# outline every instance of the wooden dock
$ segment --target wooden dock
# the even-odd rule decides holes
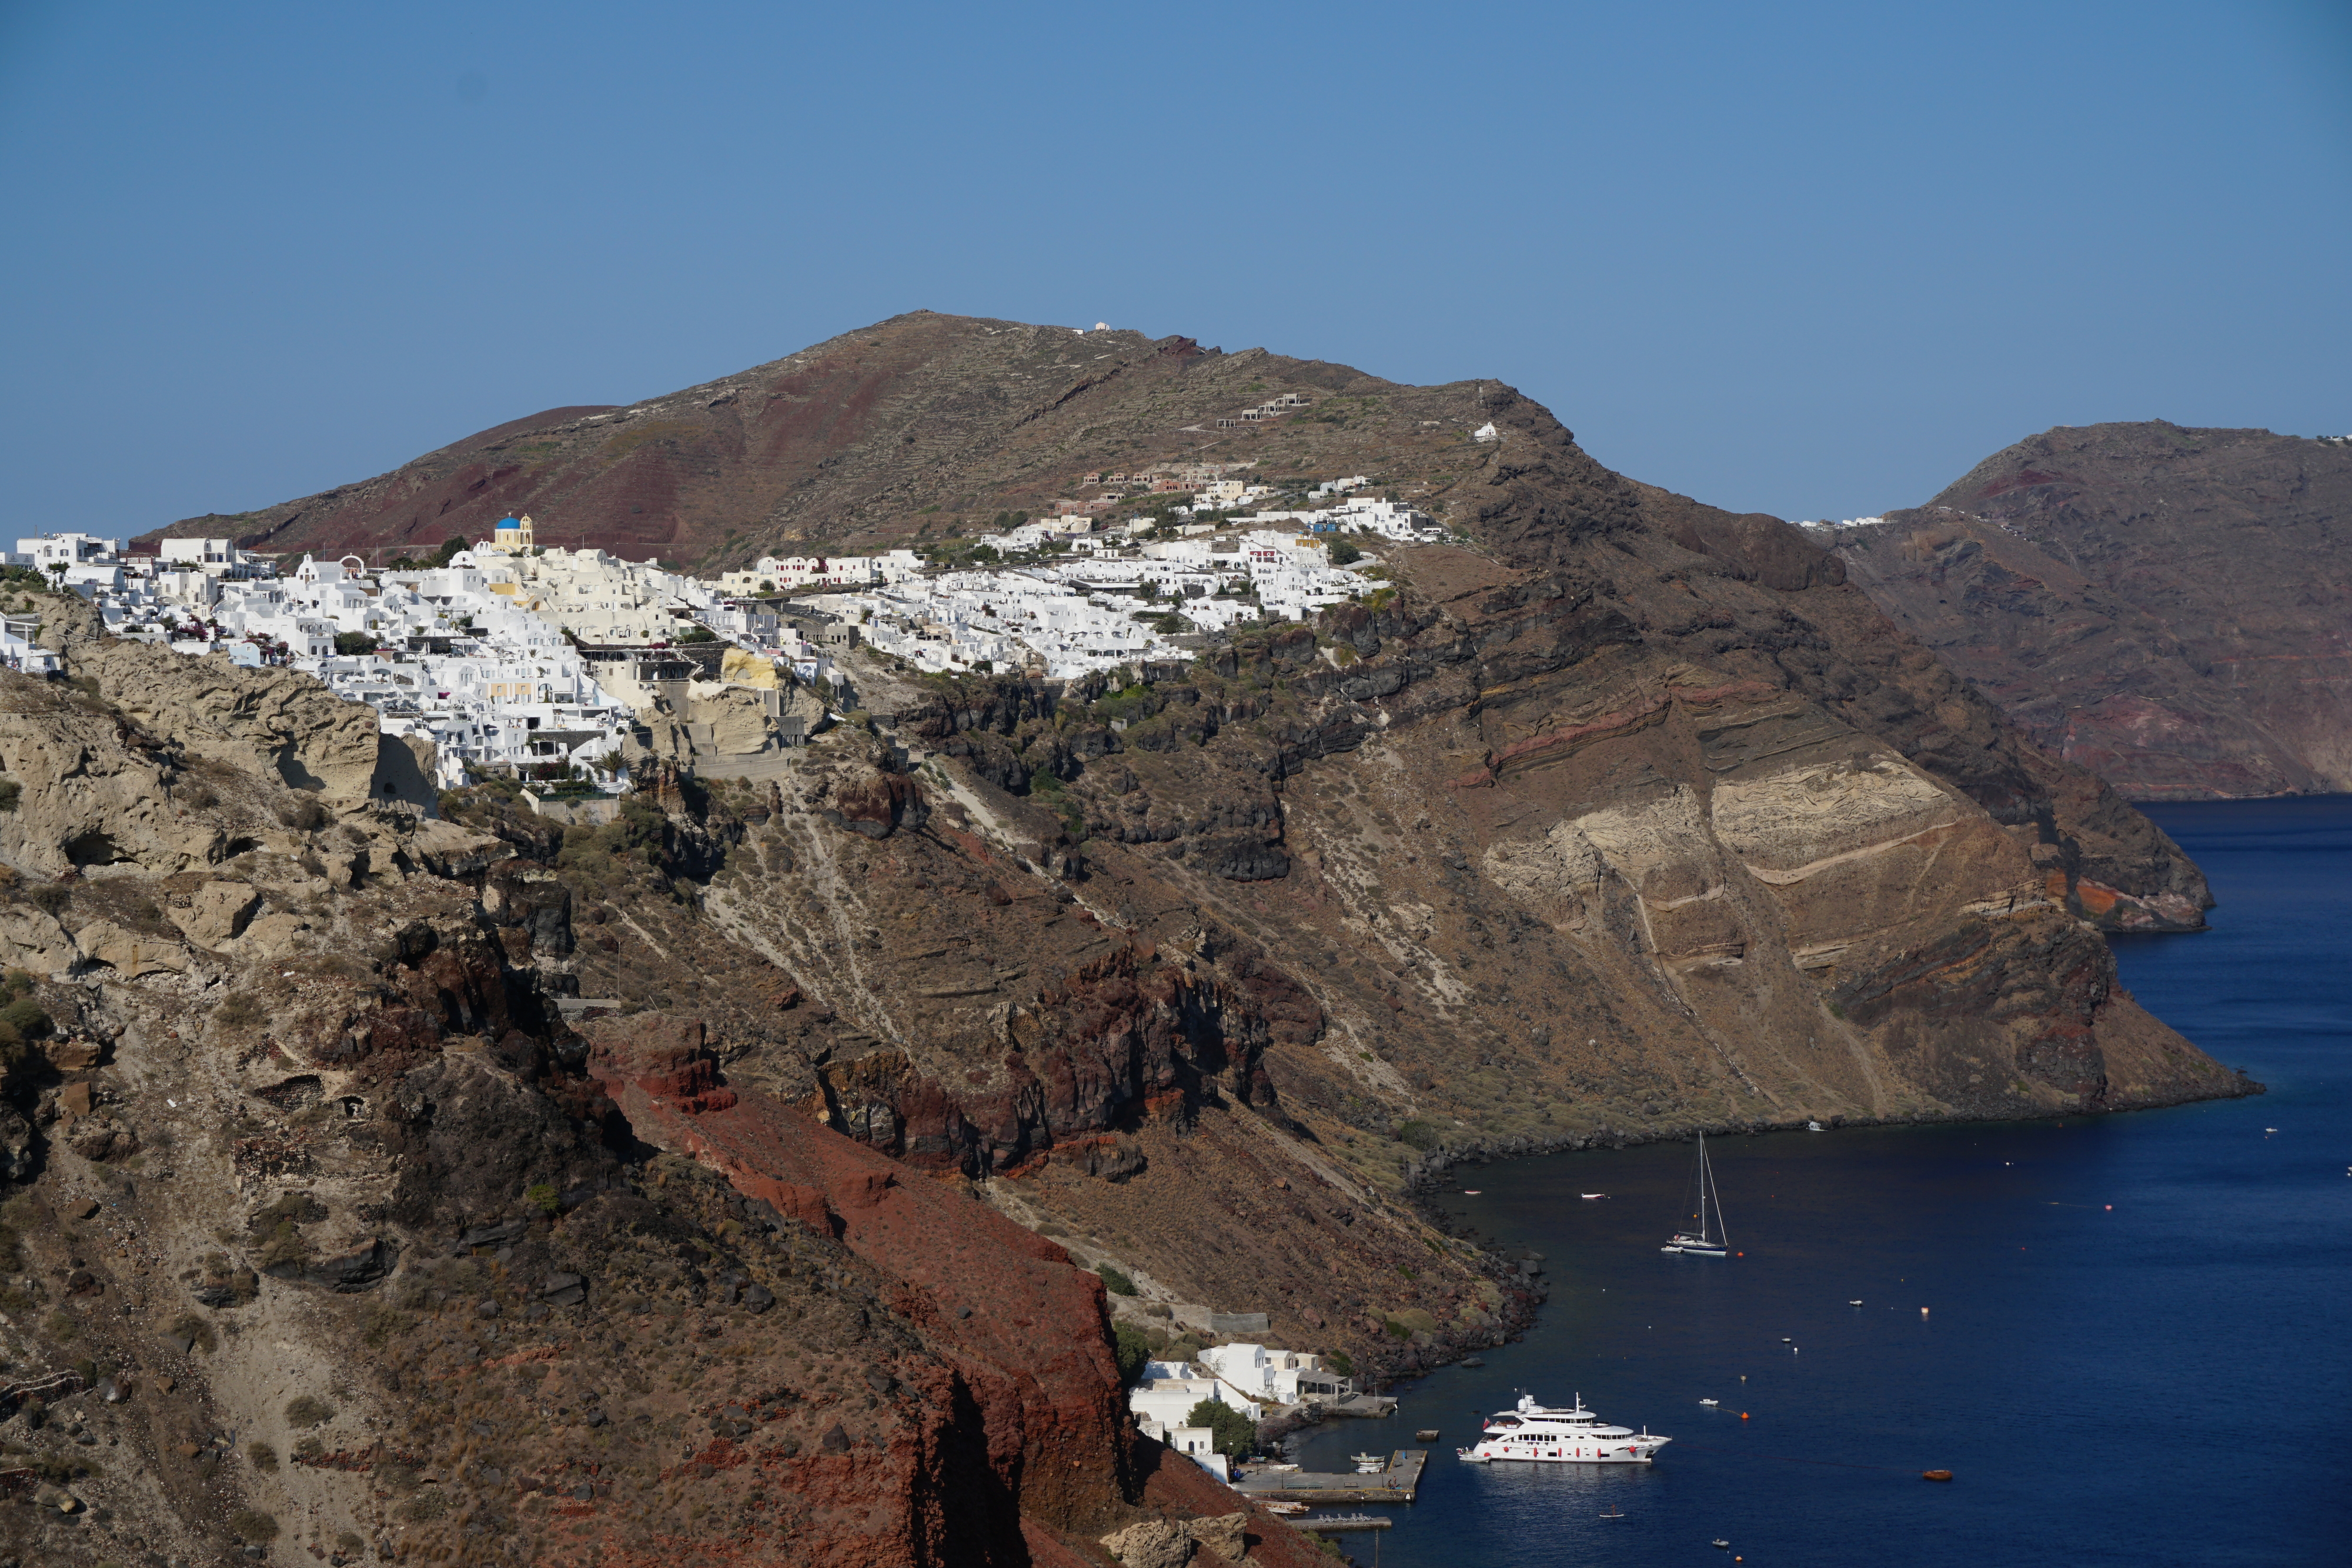
[[[1314,1503],[1413,1502],[1429,1452],[1421,1448],[1393,1450],[1383,1470],[1371,1474],[1339,1474],[1299,1471],[1255,1471],[1234,1484],[1236,1490],[1254,1500],[1276,1500]]]

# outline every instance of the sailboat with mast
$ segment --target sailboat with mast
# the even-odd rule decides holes
[[[1696,1220],[1696,1232],[1680,1227],[1661,1251],[1722,1258],[1727,1251],[1727,1237],[1703,1134],[1698,1135],[1698,1153],[1694,1182],[1696,1201],[1685,1205],[1685,1217]]]

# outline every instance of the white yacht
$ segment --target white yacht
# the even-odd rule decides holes
[[[1465,1462],[1525,1461],[1546,1463],[1599,1464],[1649,1463],[1671,1437],[1605,1424],[1582,1406],[1580,1393],[1572,1408],[1546,1407],[1524,1395],[1512,1410],[1496,1413],[1484,1423],[1482,1440],[1473,1447],[1457,1449],[1457,1457]]]

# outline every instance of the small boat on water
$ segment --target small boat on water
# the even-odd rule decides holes
[[[1484,1367],[1483,1357],[1473,1355],[1464,1357],[1460,1364],[1465,1367],[1475,1368]]]
[[[1385,1455],[1360,1453],[1349,1456],[1358,1474],[1378,1474],[1386,1469],[1388,1461]]]
[[[1608,1195],[1598,1193],[1580,1193],[1580,1197],[1585,1201],[1605,1199]]]
[[[1709,1543],[1717,1550],[1728,1550],[1730,1544],[1727,1540],[1721,1538],[1717,1538]]]
[[[1463,1189],[1463,1196],[1481,1196],[1484,1189]]]
[[[1939,1469],[1922,1471],[1922,1479],[1937,1482],[1949,1482],[1954,1479],[1951,1470]]]
[[[1307,1514],[1309,1505],[1301,1502],[1279,1500],[1267,1500],[1260,1505],[1267,1511],[1282,1517],[1296,1517]]]
[[[1424,1428],[1416,1430],[1414,1435],[1416,1441],[1427,1443],[1437,1441],[1441,1435],[1440,1428]]]
[[[1858,1307],[1865,1303],[1861,1300],[1857,1299],[1849,1301],[1849,1305]]]
[[[1702,1406],[1710,1407],[1717,1407],[1720,1405],[1718,1400],[1711,1398],[1703,1398],[1698,1402]]]
[[[1625,1517],[1622,1509],[1612,1503],[1610,1508],[1601,1511],[1597,1517],[1603,1519],[1622,1519]]]
[[[1698,1136],[1698,1152],[1694,1181],[1696,1202],[1685,1208],[1685,1215],[1696,1220],[1696,1231],[1679,1228],[1661,1251],[1718,1258],[1727,1255],[1727,1233],[1724,1225],[1703,1134]]]
[[[1806,1125],[1806,1130],[1810,1133],[1819,1134],[1825,1131],[1823,1125],[1817,1121],[1809,1121]]]

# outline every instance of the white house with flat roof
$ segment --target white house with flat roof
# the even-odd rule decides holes
[[[16,552],[26,563],[47,572],[58,564],[72,565],[89,561],[110,560],[121,553],[121,541],[76,532],[60,532],[17,539]]]
[[[1247,1397],[1261,1397],[1273,1404],[1292,1405],[1306,1399],[1336,1399],[1352,1391],[1352,1385],[1331,1370],[1320,1354],[1283,1350],[1250,1343],[1230,1343],[1202,1351],[1199,1361],[1218,1377]]]
[[[1214,1375],[1184,1363],[1150,1362],[1146,1365],[1144,1377],[1129,1391],[1129,1407],[1144,1435],[1166,1441],[1165,1434],[1189,1425],[1192,1411],[1204,1399],[1227,1405],[1255,1423],[1264,1417],[1264,1404],[1249,1399]]]

